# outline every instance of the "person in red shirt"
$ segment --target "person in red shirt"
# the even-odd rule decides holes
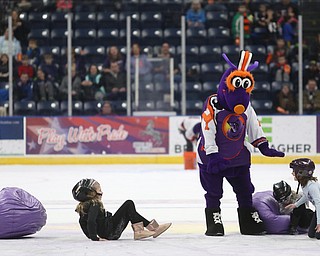
[[[33,66],[29,64],[29,59],[27,55],[23,55],[22,57],[21,64],[18,68],[18,75],[20,78],[21,74],[26,73],[28,74],[29,78],[33,79],[34,75],[34,70]]]

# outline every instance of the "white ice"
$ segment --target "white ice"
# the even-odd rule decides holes
[[[47,223],[40,231],[33,235],[22,239],[0,240],[0,256],[44,255],[48,256],[83,255],[105,256],[112,255],[151,255],[155,256],[174,255],[188,256],[199,255],[244,255],[248,256],[271,255],[316,255],[320,249],[320,241],[308,238],[306,234],[296,236],[282,235],[246,236],[240,234],[238,226],[235,196],[229,184],[225,180],[224,187],[224,196],[222,200],[222,216],[225,228],[225,237],[205,237],[204,192],[199,181],[198,171],[194,170],[188,171],[184,170],[182,165],[75,165],[57,166],[5,165],[0,167],[0,188],[9,187],[18,187],[25,190],[40,200],[48,212]],[[78,225],[78,216],[74,211],[76,203],[71,194],[72,187],[82,178],[94,178],[100,182],[104,193],[103,199],[106,209],[113,212],[127,199],[132,199],[136,204],[137,210],[148,219],[155,218],[159,223],[172,222],[172,226],[166,233],[155,239],[151,238],[141,241],[133,241],[133,233],[129,225],[118,241],[112,241],[94,242],[87,239],[82,233]],[[286,165],[260,165],[254,164],[251,169],[252,180],[257,191],[272,190],[272,184],[282,180],[288,182],[294,190],[297,185],[291,175],[291,169]]]

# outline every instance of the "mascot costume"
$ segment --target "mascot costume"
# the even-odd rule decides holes
[[[204,104],[203,111],[201,118],[201,131],[197,149],[197,160],[200,171],[200,180],[205,192],[206,206],[205,210],[207,229],[205,234],[209,236],[224,236],[224,229],[221,217],[220,201],[223,194],[223,179],[226,178],[233,188],[238,202],[238,217],[241,234],[248,235],[257,235],[265,233],[264,225],[257,212],[252,205],[252,196],[254,189],[250,175],[251,156],[246,144],[249,143],[258,148],[263,155],[271,157],[284,157],[284,153],[278,151],[269,147],[269,145],[258,120],[255,112],[250,103],[250,95],[254,87],[254,76],[249,72],[258,66],[258,61],[251,65],[250,64],[252,53],[248,51],[241,51],[238,66],[234,65],[225,54],[221,55],[230,66],[223,75],[220,81],[217,93],[208,97]],[[248,134],[248,142],[244,140]]]

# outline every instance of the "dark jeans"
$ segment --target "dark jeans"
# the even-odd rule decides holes
[[[127,226],[129,222],[129,220],[132,224],[140,222],[143,222],[144,227],[146,227],[150,222],[138,213],[136,210],[134,202],[131,200],[126,200],[122,205],[109,220],[111,225],[110,226],[111,230],[108,230],[109,235],[108,233],[107,239],[110,240],[115,240],[119,239],[121,235]]]

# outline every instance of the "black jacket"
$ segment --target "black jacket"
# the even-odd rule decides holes
[[[100,205],[98,203],[92,202],[91,201],[87,204],[85,204],[84,209],[84,214],[80,214],[79,224],[80,224],[82,230],[86,236],[90,239],[94,241],[98,241],[100,236],[100,238],[104,238],[106,239],[111,230],[111,224],[109,220],[110,213],[108,211],[108,218],[107,216],[104,209],[101,209]]]

